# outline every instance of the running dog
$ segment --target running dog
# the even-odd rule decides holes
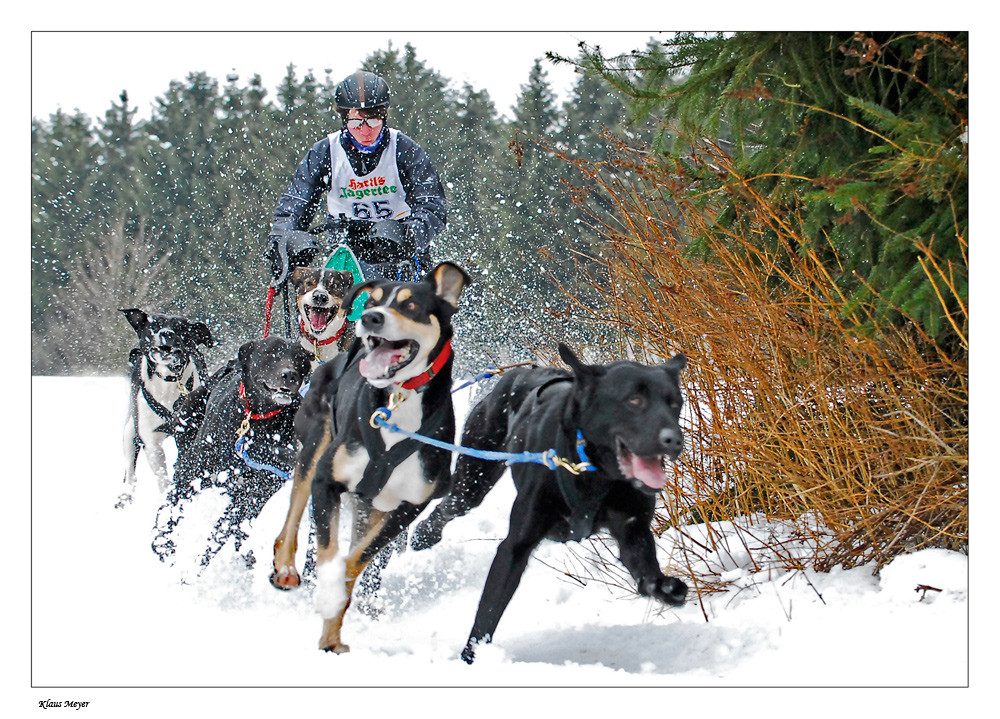
[[[322,362],[326,362],[351,344],[351,334],[348,330],[347,315],[351,308],[340,309],[343,297],[353,284],[353,275],[349,272],[330,269],[298,267],[289,278],[295,292],[299,318],[300,342],[304,348],[313,354],[313,370]]]
[[[670,605],[681,605],[688,591],[683,581],[663,574],[658,566],[651,527],[655,498],[667,481],[663,462],[677,459],[684,446],[679,420],[682,403],[679,376],[687,361],[680,353],[661,366],[649,367],[625,361],[602,365],[585,365],[564,345],[559,345],[560,356],[572,372],[548,368],[515,370],[504,375],[494,390],[469,413],[462,446],[516,453],[554,450],[561,460],[554,469],[540,463],[517,463],[511,467],[517,495],[511,510],[509,535],[499,546],[487,578],[470,635],[461,657],[472,664],[477,644],[491,641],[500,619],[514,593],[534,548],[545,538],[557,541],[579,541],[605,528],[618,544],[621,562],[632,575],[639,593]],[[481,501],[507,468],[503,463],[461,455],[457,462],[453,490],[414,534],[424,540],[417,547],[433,545],[447,519],[463,514]]]
[[[179,409],[194,437],[184,442],[175,467],[174,484],[158,514],[153,549],[163,562],[174,554],[174,544],[170,536],[182,518],[183,504],[199,490],[215,485],[223,488],[229,499],[228,506],[216,524],[201,562],[205,567],[230,538],[234,538],[236,552],[247,536],[240,526],[245,522],[252,522],[288,477],[295,458],[294,418],[301,399],[299,391],[310,370],[311,355],[296,342],[273,336],[248,342],[240,347],[237,358],[215,373],[198,393],[193,393]]]
[[[299,522],[311,492],[317,540],[315,603],[324,621],[318,648],[335,653],[350,651],[341,638],[341,627],[357,578],[377,553],[391,543],[433,499],[446,493],[450,480],[451,452],[404,436],[378,423],[379,418],[395,428],[449,443],[454,441],[455,420],[451,397],[453,316],[470,277],[453,263],[443,261],[418,282],[367,281],[354,285],[342,302],[347,309],[362,290],[371,293],[356,326],[357,339],[350,351],[319,367],[310,394],[323,392],[330,410],[315,418],[307,429],[296,463],[291,502],[286,522],[275,542],[273,585],[284,590],[300,584],[294,561]],[[353,534],[349,550],[341,553],[337,540],[341,498],[348,494],[354,497]]]
[[[174,407],[181,396],[197,389],[203,382],[205,362],[198,345],[211,346],[214,339],[205,323],[190,321],[181,317],[163,314],[150,315],[137,308],[121,310],[137,334],[139,345],[130,352],[130,388],[128,412],[123,434],[123,447],[126,460],[125,491],[120,495],[116,507],[120,508],[132,501],[136,485],[136,466],[140,450],[145,449],[147,460],[156,477],[161,492],[167,492],[170,481],[163,444],[167,437],[175,434]]]

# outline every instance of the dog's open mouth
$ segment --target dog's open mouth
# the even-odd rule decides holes
[[[411,362],[416,356],[419,346],[417,342],[408,339],[393,341],[375,336],[366,336],[364,340],[368,352],[360,362],[359,368],[361,375],[370,380],[374,380],[390,378]]]
[[[262,383],[265,388],[268,392],[272,401],[276,404],[281,405],[288,405],[292,403],[295,397],[296,392],[293,390],[285,388],[274,388],[266,383]]]
[[[641,457],[633,453],[621,438],[616,438],[616,452],[619,468],[623,475],[641,488],[640,484],[657,491],[663,488],[668,480],[664,468],[667,457],[663,455],[656,455],[648,457]]]
[[[333,308],[308,305],[304,305],[305,314],[311,330],[315,335],[325,330],[327,326],[335,315]]]

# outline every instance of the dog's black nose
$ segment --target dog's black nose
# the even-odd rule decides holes
[[[301,376],[296,370],[290,369],[286,369],[281,374],[281,378],[286,387],[290,387],[299,385],[301,380]]]
[[[379,330],[384,326],[385,320],[384,315],[380,312],[365,312],[362,316],[361,321],[364,328],[372,332]]]
[[[683,434],[679,429],[667,428],[663,428],[659,434],[660,443],[667,452],[673,454],[679,453],[683,447]]]
[[[319,305],[326,305],[330,299],[330,295],[325,292],[316,289],[313,293],[312,300],[314,304]]]

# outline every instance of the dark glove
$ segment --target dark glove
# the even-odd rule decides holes
[[[397,254],[406,257],[411,257],[416,248],[415,240],[412,232],[408,226],[403,222],[398,220],[384,220],[376,224],[373,231],[373,236],[377,238],[382,238],[395,244]]]
[[[286,278],[288,270],[287,250],[283,237],[279,235],[270,235],[269,240],[268,250],[265,256],[269,260],[270,267],[271,285],[276,288],[280,288]]]
[[[271,282],[273,287],[280,288],[287,278],[290,268],[307,266],[314,258],[320,249],[318,239],[313,235],[306,232],[290,230],[272,232],[269,238],[269,248],[267,256],[270,262]]]

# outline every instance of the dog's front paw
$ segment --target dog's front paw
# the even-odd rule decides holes
[[[298,573],[294,567],[286,566],[279,568],[275,567],[269,578],[271,585],[280,590],[290,590],[300,585],[301,579]]]
[[[688,590],[687,585],[679,579],[666,576],[661,576],[642,581],[639,586],[640,594],[651,597],[671,606],[679,606],[684,604]]]
[[[332,645],[321,647],[322,651],[335,654],[341,654],[350,652],[350,647],[347,645],[342,643],[338,643]]]

